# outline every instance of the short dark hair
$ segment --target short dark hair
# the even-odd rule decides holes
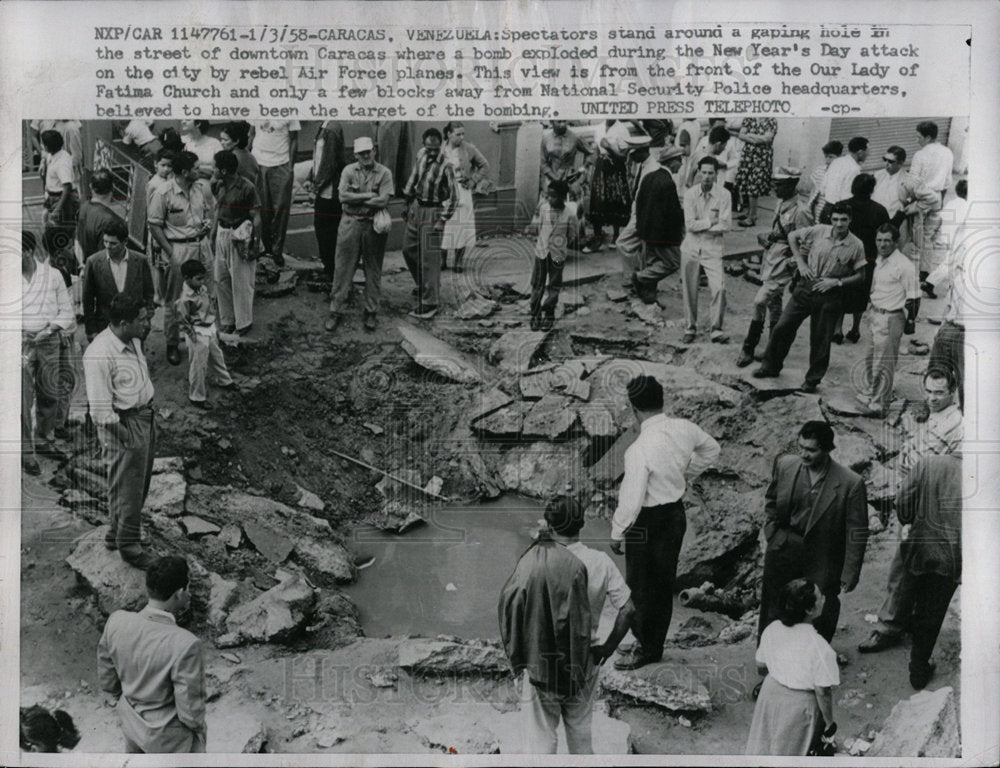
[[[779,605],[778,616],[783,624],[790,627],[803,622],[808,614],[816,604],[816,585],[810,579],[800,578],[788,582],[782,589],[779,596]]]
[[[570,496],[560,496],[548,502],[545,509],[544,518],[553,532],[560,535],[571,537],[579,533],[585,523],[584,513],[581,505],[576,499]]]
[[[188,279],[195,276],[205,274],[207,270],[204,264],[198,259],[190,259],[181,264],[180,270],[183,278]]]
[[[937,138],[939,131],[937,124],[931,121],[922,121],[915,127],[918,133],[933,140]]]
[[[831,215],[838,214],[846,215],[851,218],[853,213],[851,206],[845,201],[839,201],[831,208]]]
[[[705,155],[699,160],[697,164],[697,168],[700,169],[704,165],[709,165],[713,167],[713,169],[718,170],[719,164],[717,160],[713,156],[709,155]]]
[[[560,197],[566,197],[569,193],[569,185],[564,179],[552,179],[549,183],[549,192]]]
[[[54,154],[64,147],[64,141],[63,137],[57,130],[44,130],[40,135],[40,139],[43,146],[48,153]]]
[[[194,120],[193,122],[200,132],[206,134],[210,126],[210,121],[206,120]]]
[[[33,253],[37,248],[37,238],[33,232],[26,230],[22,230],[21,240],[22,238],[22,252],[27,251]]]
[[[121,293],[113,298],[109,306],[109,322],[115,325],[134,321],[145,306],[138,300],[124,293]]]
[[[873,175],[868,173],[860,173],[852,180],[851,189],[852,196],[870,198],[875,189],[876,181]]]
[[[168,128],[163,131],[160,138],[164,148],[174,151],[176,153],[183,151],[183,142],[178,131],[173,128]]]
[[[162,147],[157,153],[157,162],[164,160],[168,160],[172,167],[177,155],[177,151],[167,147]]]
[[[815,440],[823,451],[829,452],[833,450],[835,446],[834,441],[834,431],[830,424],[824,421],[816,420],[811,420],[804,423],[799,432],[799,437],[808,440]]]
[[[822,147],[822,151],[824,155],[832,154],[839,157],[843,151],[843,143],[837,140],[834,140],[829,142]]]
[[[967,199],[968,184],[967,179],[960,179],[955,186],[955,191],[957,196],[963,199]]]
[[[156,559],[148,568],[146,572],[146,586],[148,595],[157,600],[163,601],[168,599],[178,590],[186,587],[189,582],[189,568],[185,559],[177,555],[168,555]]]
[[[627,391],[630,403],[635,409],[648,411],[662,410],[664,402],[662,385],[655,377],[647,375],[640,375],[633,378],[628,382]]]
[[[57,753],[59,746],[69,750],[76,746],[80,739],[80,735],[70,715],[62,709],[51,712],[39,704],[34,706],[20,709],[20,749],[27,751],[35,748],[44,753]]]
[[[922,383],[926,383],[926,380],[930,378],[947,381],[949,392],[956,391],[958,382],[955,371],[949,366],[936,365],[927,369],[922,379]]]
[[[725,142],[727,142],[731,135],[727,128],[723,125],[716,125],[710,129],[708,136],[708,140],[710,144]]]
[[[883,233],[887,233],[891,234],[893,241],[898,242],[900,235],[899,229],[891,223],[887,222],[878,227],[875,234]]]
[[[220,150],[214,154],[214,161],[215,165],[220,172],[226,175],[232,174],[236,172],[238,168],[238,160],[235,155],[231,150]]]
[[[113,178],[109,170],[103,168],[94,170],[91,174],[89,184],[91,189],[95,194],[106,195],[112,192],[113,186]]]
[[[101,236],[107,235],[115,238],[122,242],[127,243],[128,239],[128,228],[124,221],[120,219],[115,219],[110,221],[101,228]]]
[[[180,175],[196,167],[199,163],[198,156],[194,153],[186,150],[178,153],[172,164],[172,168],[176,175]]]
[[[432,127],[425,130],[422,135],[422,143],[426,143],[427,138],[436,138],[440,142],[443,140],[441,132],[435,127]]]
[[[897,145],[892,145],[887,149],[887,153],[892,154],[900,164],[905,162],[907,154],[905,149]]]
[[[852,137],[848,143],[848,151],[852,153],[868,149],[867,148],[869,143],[867,138],[861,137]]]
[[[223,130],[241,150],[247,147],[249,135],[249,125],[244,121],[231,121],[224,126]]]

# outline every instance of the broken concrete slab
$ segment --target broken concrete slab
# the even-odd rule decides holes
[[[934,691],[924,690],[896,704],[883,727],[865,757],[919,757],[956,758],[962,755],[958,715],[953,688],[946,686]]]
[[[138,610],[145,605],[148,599],[145,584],[145,572],[124,562],[117,551],[108,550],[104,545],[104,539],[110,529],[108,525],[102,525],[80,538],[65,561],[77,574],[78,580],[84,583],[97,596],[98,608],[107,615],[119,609],[134,611]]]
[[[857,400],[854,390],[842,390],[833,392],[821,398],[821,405],[833,413],[840,416],[871,418],[868,407]]]
[[[182,472],[184,468],[182,457],[155,457],[153,463],[152,475],[161,474],[168,472]]]
[[[472,427],[473,431],[486,438],[498,439],[513,438],[521,434],[524,418],[530,407],[528,403],[517,402],[511,405],[502,408],[476,422]]]
[[[500,675],[510,674],[510,666],[504,651],[496,644],[483,641],[458,642],[449,640],[418,638],[410,638],[401,642],[398,647],[398,667],[412,674],[433,676]]]
[[[560,395],[549,393],[533,405],[525,416],[522,427],[522,433],[525,438],[543,438],[553,441],[566,437],[571,431],[576,423],[576,411],[571,408],[566,398]]]
[[[550,369],[536,373],[530,372],[521,376],[518,382],[519,390],[522,398],[529,400],[539,400],[551,390],[553,381],[553,371]]]
[[[240,583],[225,579],[215,573],[209,573],[209,597],[207,609],[207,617],[209,622],[217,632],[225,631],[228,612],[239,601],[240,595]],[[249,588],[254,589],[251,584]]]
[[[296,486],[299,492],[299,497],[297,503],[299,507],[313,511],[322,512],[325,508],[326,504],[318,495],[300,486]]]
[[[666,328],[666,323],[663,317],[663,309],[657,304],[646,304],[637,299],[631,298],[629,307],[632,314],[647,324],[657,328]]]
[[[624,474],[624,455],[626,450],[635,440],[639,433],[639,424],[633,423],[624,431],[612,445],[590,468],[588,472],[589,478],[599,485],[606,485],[616,483]]]
[[[874,443],[867,434],[851,431],[841,430],[836,433],[834,441],[835,447],[831,454],[831,458],[842,465],[848,467],[856,472],[862,472],[869,468],[876,459],[878,451]]]
[[[298,273],[292,269],[282,269],[276,281],[264,280],[256,280],[254,295],[263,298],[276,298],[288,295],[295,291],[298,281]]]
[[[180,518],[180,522],[189,538],[199,538],[206,535],[218,533],[221,529],[216,525],[197,516],[191,515],[186,515]]]
[[[336,582],[342,584],[353,582],[357,576],[357,570],[352,557],[345,547],[334,541],[313,538],[308,536],[300,536],[295,539],[294,556],[306,568],[318,574],[332,578]]]
[[[512,330],[505,333],[491,345],[487,356],[489,361],[504,371],[518,373],[523,373],[531,367],[532,360],[548,334],[546,331],[532,331]]]
[[[482,381],[480,366],[463,353],[427,332],[408,324],[399,324],[398,329],[403,338],[401,346],[414,360],[419,365],[452,380],[462,383],[478,383]]]
[[[275,564],[279,564],[285,561],[295,547],[293,541],[273,528],[250,519],[243,524],[243,531],[255,549]]]
[[[582,474],[582,457],[589,441],[586,437],[557,444],[542,441],[529,444],[522,443],[515,446],[504,454],[499,472],[506,489],[534,498],[548,499],[564,493],[588,491],[590,483]]]
[[[242,529],[238,525],[232,524],[227,524],[221,529],[218,537],[223,544],[229,549],[238,549],[242,541],[243,535]]]
[[[615,436],[618,431],[615,420],[610,411],[602,405],[587,403],[589,404],[576,406],[577,415],[581,425],[588,436],[594,438],[610,438]]]
[[[400,534],[404,533],[412,528],[425,522],[424,518],[416,511],[411,508],[406,504],[396,501],[387,501],[379,512],[366,516],[365,521],[374,527],[384,531]]]
[[[608,300],[614,303],[624,302],[630,295],[628,291],[621,289],[611,289],[606,292],[606,296]]]
[[[515,398],[498,387],[494,387],[485,392],[474,395],[471,408],[467,415],[468,423],[471,424],[484,417],[489,415],[514,402]]]
[[[692,670],[675,668],[662,664],[651,665],[638,672],[629,674],[615,669],[607,664],[602,667],[600,681],[603,690],[625,696],[641,704],[649,704],[671,712],[691,712],[708,713],[712,711],[712,705],[708,689],[695,679]]]
[[[290,638],[306,625],[314,612],[317,600],[316,592],[301,575],[293,575],[257,597],[231,609],[226,620],[227,633],[216,640],[216,645],[221,648],[231,647],[249,642],[279,642]]]
[[[559,303],[568,309],[581,307],[586,303],[586,299],[580,292],[572,290],[560,291],[559,299]]]
[[[565,383],[557,382],[554,388],[578,400],[585,402],[589,400],[591,392],[591,386],[589,381],[578,379],[572,379]]]
[[[892,466],[876,462],[872,467],[866,483],[867,499],[869,505],[879,510],[894,502],[901,478],[900,472]]]
[[[427,749],[452,755],[501,754],[501,740],[492,732],[491,725],[495,721],[496,709],[491,712],[479,707],[474,709],[464,708],[453,713],[429,718],[415,718],[406,723],[407,728],[418,737]]]
[[[144,506],[144,511],[151,513],[161,513],[171,517],[177,517],[183,514],[185,510],[186,482],[184,476],[176,471],[152,475],[148,494]]]
[[[480,296],[474,295],[463,301],[456,312],[456,317],[463,320],[468,320],[486,318],[490,316],[500,308],[499,302]]]

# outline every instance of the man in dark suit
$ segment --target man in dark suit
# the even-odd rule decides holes
[[[314,226],[317,243],[326,278],[332,282],[335,269],[336,244],[342,209],[338,193],[338,186],[343,169],[347,164],[344,159],[345,151],[344,133],[342,125],[335,121],[324,121],[316,137],[312,167],[307,181],[315,195]]]
[[[635,202],[637,235],[643,244],[643,269],[637,272],[634,279],[634,289],[637,296],[646,304],[655,304],[658,284],[662,279],[677,271],[681,263],[680,245],[684,237],[685,217],[673,176],[680,168],[684,155],[680,148],[671,146],[660,151],[659,159],[660,168],[647,174],[640,183]]]
[[[778,613],[777,601],[782,587],[791,580],[805,577],[817,584],[825,597],[824,612],[813,622],[817,630],[829,643],[835,631],[840,611],[839,592],[851,592],[857,585],[868,538],[868,518],[865,485],[860,476],[832,460],[830,454],[834,447],[834,432],[827,422],[809,421],[804,424],[798,435],[799,455],[781,455],[775,459],[772,480],[765,494],[765,536],[767,543],[764,564],[758,637]]]
[[[83,278],[83,308],[86,334],[89,341],[108,326],[110,302],[120,293],[124,293],[143,306],[152,309],[154,305],[154,289],[151,269],[145,256],[127,248],[128,232],[123,220],[107,224],[102,237],[104,249],[96,252],[86,261]]]

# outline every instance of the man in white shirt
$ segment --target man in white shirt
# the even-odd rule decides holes
[[[97,429],[108,474],[107,488],[110,529],[105,540],[106,548],[119,551],[123,561],[144,570],[153,559],[141,546],[141,510],[149,489],[155,446],[155,414],[152,404],[154,391],[141,343],[150,331],[150,312],[139,301],[121,294],[112,300],[109,310],[109,326],[94,337],[84,354],[83,362],[91,417]]]
[[[956,197],[949,201],[941,210],[941,225],[939,231],[939,241],[947,253],[946,259],[930,273],[921,284],[921,288],[929,298],[938,298],[934,290],[944,284],[953,285],[952,274],[961,258],[957,258],[964,253],[965,222],[968,216],[969,206],[967,199],[967,179],[960,179],[955,186]]]
[[[681,272],[685,301],[686,327],[682,342],[691,343],[696,338],[699,277],[700,269],[704,269],[711,293],[711,324],[710,337],[712,342],[723,344],[729,341],[723,330],[726,301],[723,261],[723,236],[731,227],[731,198],[728,192],[716,182],[718,164],[713,156],[707,155],[698,162],[699,184],[687,190],[684,196],[684,221],[686,232],[681,247]]]
[[[270,256],[278,266],[284,266],[284,243],[289,219],[292,196],[293,168],[301,126],[298,120],[258,120],[253,123],[252,154],[258,162],[261,173],[261,197],[262,241],[265,256]]]
[[[947,190],[951,185],[954,157],[952,151],[945,146],[937,142],[938,126],[932,121],[922,121],[917,127],[919,150],[915,153],[911,164],[910,173],[940,195],[942,203]]]
[[[686,490],[686,482],[708,468],[720,453],[720,445],[691,421],[667,417],[663,412],[663,387],[654,377],[641,375],[628,383],[628,396],[635,416],[640,425],[640,434],[624,455],[625,470],[611,527],[610,549],[618,555],[625,544],[626,580],[637,612],[630,628],[638,641],[631,652],[615,662],[616,669],[634,669],[660,660],[672,613],[673,588],[681,545],[686,527],[686,518],[682,498]]]
[[[824,209],[819,215],[820,223],[828,224],[830,213],[834,204],[852,197],[851,186],[854,179],[861,171],[861,166],[864,162],[868,153],[868,140],[863,137],[853,137],[848,143],[848,153],[832,161],[829,166],[824,177],[822,194],[825,201]]]
[[[37,241],[33,233],[22,231],[22,402],[21,424],[22,428],[22,467],[26,473],[38,475],[40,469],[35,458],[35,449],[47,449],[58,424],[60,394],[58,377],[51,374],[60,368],[61,332],[75,327],[75,314],[62,274],[47,263],[36,259]],[[35,407],[35,424],[33,430],[31,421],[32,403]]]

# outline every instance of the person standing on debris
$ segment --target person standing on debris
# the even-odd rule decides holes
[[[251,142],[253,155],[260,167],[260,187],[262,206],[262,242],[265,256],[271,258],[278,267],[284,267],[284,246],[292,202],[293,172],[298,145],[298,135],[302,126],[295,120],[268,120],[254,120]]]
[[[832,737],[837,728],[833,714],[833,689],[841,683],[835,650],[816,630],[814,624],[824,611],[826,598],[818,586],[808,579],[798,578],[784,585],[778,598],[778,621],[771,622],[762,634],[756,653],[758,668],[767,673],[756,702],[745,755],[806,755],[819,736]]]
[[[683,342],[687,344],[694,342],[697,331],[697,319],[699,276],[701,270],[705,271],[711,294],[711,322],[710,339],[712,343],[726,344],[729,337],[722,331],[726,306],[725,275],[723,264],[723,241],[725,232],[730,230],[732,221],[731,196],[716,180],[718,166],[714,156],[705,156],[698,163],[698,184],[687,190],[684,196],[684,220],[686,231],[681,248],[681,274],[685,300],[686,325]]]
[[[562,275],[565,262],[573,244],[577,241],[579,221],[575,213],[566,203],[570,187],[564,180],[554,180],[549,182],[546,199],[541,202],[528,230],[537,230],[534,263],[531,278],[531,291],[529,303],[531,319],[530,330],[549,330],[553,327],[556,308],[562,283]]]
[[[896,496],[896,510],[900,525],[909,526],[909,534],[900,544],[899,551],[913,600],[909,623],[913,634],[909,666],[909,677],[912,687],[919,690],[926,687],[937,666],[929,660],[952,597],[961,579],[962,462],[960,452],[947,455],[928,455],[921,458],[903,482]]]
[[[75,169],[75,160],[65,148],[62,135],[57,130],[46,130],[41,133],[41,141],[45,151],[40,169],[41,176],[45,191],[44,208],[43,246],[54,262],[61,258],[71,258],[75,255],[73,246],[80,203],[78,197],[80,181]],[[74,273],[78,265],[72,265]]]
[[[196,407],[208,411],[212,407],[206,395],[206,374],[210,367],[217,386],[224,389],[235,389],[235,385],[230,375],[220,346],[211,302],[204,284],[206,269],[200,261],[190,260],[182,265],[181,270],[185,281],[183,290],[177,302],[176,310],[182,328],[188,340],[189,354],[189,401]]]
[[[205,753],[207,734],[203,652],[201,640],[187,630],[177,626],[175,617],[187,611],[189,604],[189,567],[181,556],[166,556],[153,561],[146,573],[147,604],[139,613],[119,609],[110,615],[97,649],[98,675],[102,690],[118,697],[117,708],[127,753]]]
[[[903,427],[906,437],[895,463],[902,487],[922,456],[959,453],[964,434],[963,416],[955,402],[957,383],[950,370],[930,368],[925,375],[923,382],[926,402],[929,413],[927,420],[921,423],[904,416]],[[886,588],[886,597],[878,613],[878,622],[870,636],[857,647],[861,653],[877,652],[898,644],[907,630],[914,598],[913,581],[908,578],[902,550],[898,548],[890,567]],[[903,540],[903,529],[899,530],[899,539]]]
[[[659,149],[654,154],[650,148],[650,137],[644,135],[631,137],[625,141],[630,149],[627,156],[632,180],[629,193],[630,216],[628,221],[615,242],[619,255],[622,267],[621,286],[627,290],[634,290],[634,280],[636,273],[642,266],[642,252],[643,244],[637,233],[637,214],[635,202],[640,185],[645,176],[659,169]],[[675,161],[679,169],[680,160]]]
[[[773,329],[764,353],[762,366],[752,373],[755,378],[778,377],[800,326],[805,319],[810,319],[809,366],[801,390],[809,394],[816,391],[829,366],[831,341],[842,302],[843,288],[852,288],[863,283],[865,266],[864,247],[860,240],[849,232],[851,209],[844,203],[838,203],[831,214],[831,224],[796,230],[789,234],[789,245],[798,267],[798,278],[790,299]]]
[[[865,378],[857,396],[873,415],[883,416],[892,400],[894,377],[901,339],[904,334],[911,335],[915,332],[915,323],[920,301],[920,293],[915,265],[896,248],[900,232],[887,222],[879,228],[875,235],[877,256],[870,289],[869,324],[865,332],[864,343]]]
[[[684,157],[683,150],[675,145],[657,151],[658,168],[642,175],[635,200],[635,232],[642,245],[642,268],[635,273],[632,287],[637,297],[646,304],[655,304],[659,281],[679,270],[682,262],[681,243],[685,236],[685,215],[673,176],[678,172]]]
[[[118,220],[105,227],[102,238],[104,248],[90,255],[85,264],[82,280],[83,310],[85,330],[88,342],[108,326],[110,305],[117,295],[125,294],[152,312],[154,308],[154,288],[151,268],[145,256],[128,248],[128,232],[124,221]]]
[[[118,295],[109,306],[109,326],[96,335],[84,353],[83,362],[91,418],[97,428],[105,464],[108,468],[107,495],[110,525],[104,544],[111,550],[117,549],[123,560],[140,569],[146,568],[153,559],[141,547],[141,511],[149,489],[155,448],[155,413],[152,403],[154,392],[142,346],[150,328],[150,312],[141,303],[126,295]]]
[[[545,512],[546,526],[530,549],[522,556],[501,594],[499,609],[501,636],[515,674],[524,672],[521,705],[525,754],[556,754],[557,746],[556,728],[562,718],[570,754],[592,754],[591,725],[600,665],[613,653],[629,628],[634,612],[629,589],[610,556],[581,544],[579,534],[585,523],[583,509],[575,499],[562,496],[548,503]],[[606,598],[618,611],[612,631],[602,642],[599,625]]]
[[[253,322],[253,305],[259,237],[261,231],[260,200],[257,189],[238,172],[238,159],[233,151],[223,150],[215,154],[214,161],[217,175],[215,228],[211,239],[212,249],[215,254],[213,274],[217,295],[221,329],[225,333],[236,333],[243,337],[250,332]]]
[[[209,240],[215,208],[215,201],[208,183],[198,177],[198,158],[193,152],[183,151],[173,159],[173,179],[154,190],[148,210],[148,225],[154,241],[159,244],[168,264],[164,294],[164,330],[166,338],[166,358],[171,365],[180,365],[179,338],[179,325],[174,308],[183,288],[183,278],[180,271],[181,264],[190,259],[199,259],[208,269],[212,263],[211,249]],[[214,293],[211,282],[209,292]]]
[[[444,254],[451,252],[453,256],[452,269],[459,274],[463,272],[462,260],[466,251],[475,247],[477,235],[474,207],[473,192],[485,178],[489,170],[489,163],[483,155],[471,142],[465,141],[465,127],[460,121],[450,121],[443,130],[445,144],[442,151],[446,161],[452,165],[456,182],[455,191],[457,200],[454,214],[444,227],[441,247]],[[442,256],[442,269],[447,269],[446,258]]]
[[[391,171],[385,166],[375,161],[373,143],[370,137],[362,136],[354,140],[355,162],[346,166],[340,176],[338,191],[342,212],[337,237],[335,264],[328,318],[324,327],[329,332],[334,332],[342,321],[359,259],[363,266],[365,277],[364,304],[364,327],[371,332],[377,328],[377,314],[380,307],[382,269],[389,230],[376,231],[375,217],[381,212],[384,217],[394,187]]]
[[[788,240],[789,232],[811,226],[812,222],[807,204],[798,200],[797,188],[800,178],[800,169],[792,167],[780,167],[773,176],[774,188],[779,201],[770,232],[765,235],[759,235],[758,240],[765,250],[760,267],[761,286],[754,298],[753,314],[749,329],[736,363],[738,367],[746,367],[753,361],[755,350],[763,333],[765,318],[769,312],[771,333],[781,315],[784,290],[792,278],[795,266]]]
[[[437,314],[440,297],[441,237],[445,225],[453,215],[457,202],[455,177],[451,164],[446,162],[441,151],[442,135],[437,128],[428,128],[422,135],[422,146],[418,153],[410,176],[403,191],[406,202],[406,227],[403,249],[404,260],[416,284],[418,299],[417,307],[408,315],[418,319],[431,319]]]
[[[342,206],[338,193],[338,186],[345,163],[344,158],[345,142],[343,128],[338,121],[327,120],[323,122],[316,136],[311,167],[305,185],[314,195],[314,228],[320,260],[323,265],[325,279],[331,283],[334,278],[336,246],[342,213]]]
[[[824,607],[813,623],[827,643],[833,638],[840,612],[839,592],[852,592],[858,583],[868,536],[867,498],[864,482],[856,473],[832,460],[830,454],[834,448],[834,433],[830,425],[822,421],[807,421],[800,430],[798,437],[799,455],[780,455],[775,459],[772,479],[765,493],[764,534],[767,544],[764,561],[757,643],[768,626],[779,614],[782,587],[792,579],[808,578],[818,586],[824,597]]]
[[[614,663],[616,669],[634,669],[660,660],[672,613],[673,589],[680,550],[686,527],[686,518],[682,498],[687,488],[687,479],[697,476],[718,457],[721,448],[716,441],[695,424],[684,419],[670,418],[663,413],[663,387],[654,377],[641,374],[628,383],[628,397],[640,429],[639,435],[624,455],[625,470],[611,527],[610,547],[613,552],[626,557],[626,580],[631,590],[636,610],[631,629],[637,640],[633,650]]]

